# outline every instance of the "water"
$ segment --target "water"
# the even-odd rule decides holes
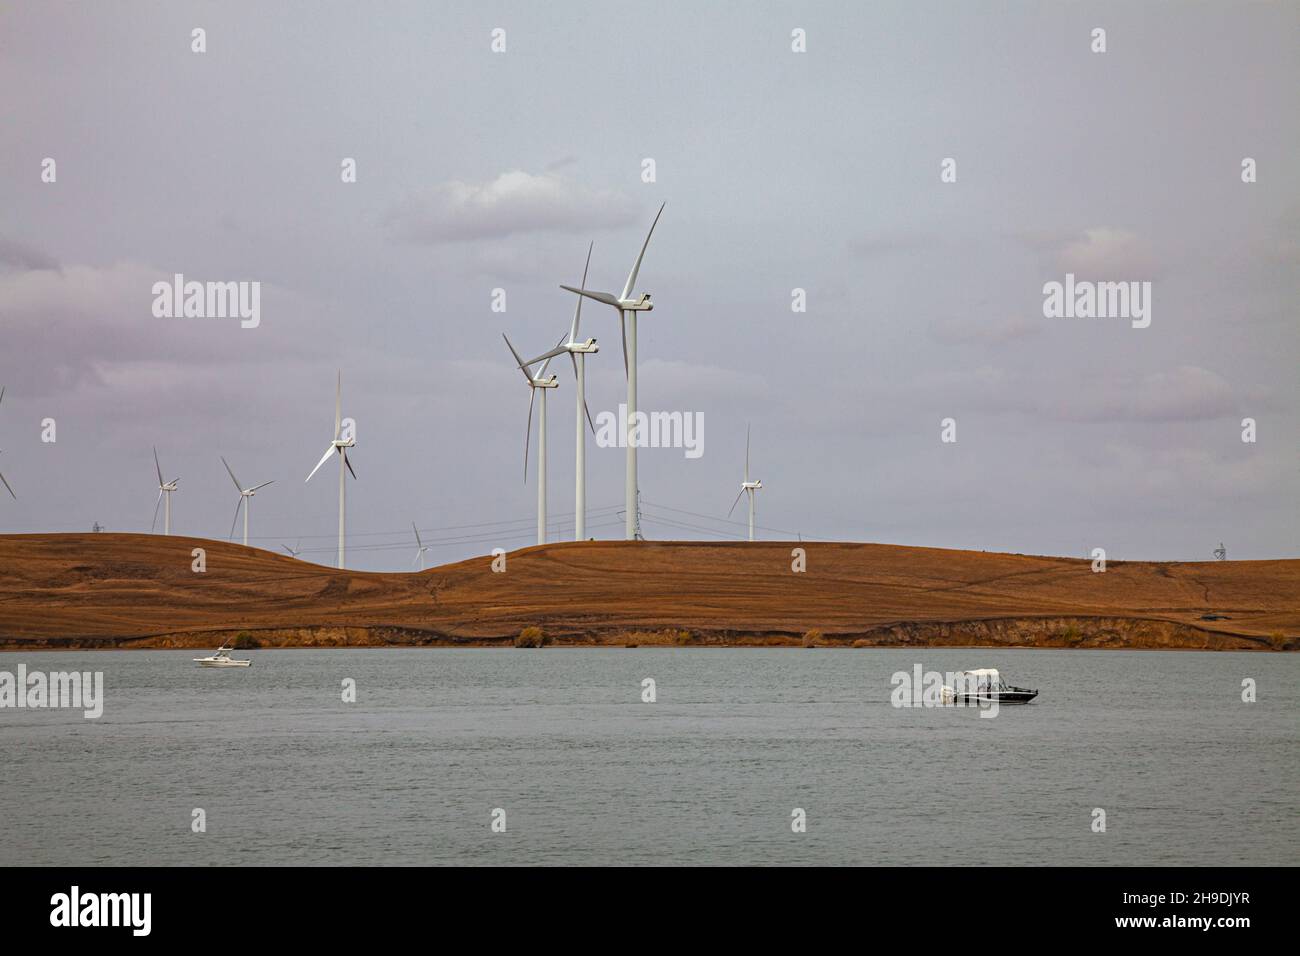
[[[1300,751],[1297,746],[1300,656],[1251,653],[881,649],[481,649],[265,650],[246,671],[200,669],[191,651],[0,653],[0,670],[102,670],[107,688],[103,718],[86,721],[79,712],[0,709],[0,864],[880,864],[1005,863],[1120,865],[1300,863]],[[973,710],[896,709],[888,704],[891,674],[920,662],[927,671],[996,665],[1010,682],[1041,689],[1039,701],[983,720]],[[1259,703],[1241,702],[1241,681],[1257,680]],[[658,702],[641,703],[641,680],[656,680]],[[791,832],[791,810],[807,810],[807,833]],[[191,810],[206,810],[207,833],[191,833]],[[357,682],[358,703],[341,702],[341,680]],[[490,832],[492,809],[506,810],[506,833]],[[1107,833],[1090,831],[1095,807],[1106,809]]]

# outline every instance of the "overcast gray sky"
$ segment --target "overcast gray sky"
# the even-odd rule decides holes
[[[148,530],[157,492],[150,445],[179,483],[173,531],[224,539],[238,498],[217,457],[224,454],[245,484],[275,479],[255,500],[251,534],[262,547],[301,544],[332,564],[337,490],[335,470],[302,482],[331,439],[336,368],[359,436],[349,497],[350,567],[409,568],[411,521],[428,530],[436,562],[532,543],[536,491],[521,478],[528,391],[501,341],[502,330],[530,353],[549,348],[566,328],[588,241],[595,240],[589,284],[618,292],[655,208],[668,202],[640,276],[656,307],[640,324],[641,408],[703,412],[704,456],[657,448],[640,453],[645,533],[652,538],[743,536],[744,525],[721,523],[740,484],[747,421],[765,537],[815,537],[1080,556],[1099,546],[1112,558],[1205,560],[1221,539],[1237,558],[1296,556],[1300,520],[1297,295],[1300,290],[1300,4],[113,3],[9,2],[0,7],[0,432],[0,467],[19,498],[0,497],[0,531]],[[154,318],[152,284],[180,271],[189,279],[262,282],[261,324]],[[1042,285],[1065,276],[1153,282],[1152,321],[1044,318]],[[550,506],[558,540],[573,530],[573,381],[566,362],[550,404]],[[624,452],[588,445],[589,533],[620,538]],[[591,410],[614,409],[625,393],[615,313],[593,306],[583,320],[603,349],[587,365]],[[957,443],[940,443],[942,418],[957,419]],[[1241,442],[1241,418],[1258,420],[1258,442]],[[343,158],[357,159],[358,182],[340,182]],[[1090,51],[1092,28],[1106,28],[1107,53]],[[1241,182],[1242,158],[1257,160],[1258,182]],[[807,313],[791,312],[791,289],[806,289]],[[957,183],[939,181],[944,158],[957,160]],[[192,28],[206,29],[207,52],[191,53]],[[57,442],[41,442],[42,419],[57,420]],[[56,159],[57,182],[41,182],[43,158]],[[492,29],[506,30],[506,53],[491,52]],[[806,30],[807,53],[791,52],[793,29]],[[507,290],[507,312],[490,310],[495,287]],[[655,159],[656,182],[641,181],[644,158]]]

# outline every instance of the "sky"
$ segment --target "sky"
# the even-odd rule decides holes
[[[656,210],[666,202],[637,283],[655,302],[639,324],[640,408],[702,415],[703,455],[663,447],[640,451],[643,534],[652,540],[744,538],[744,503],[726,517],[742,479],[748,426],[760,538],[853,540],[1083,557],[1100,546],[1110,559],[1207,560],[1222,541],[1230,559],[1297,557],[1300,536],[1297,294],[1300,290],[1300,5],[1220,3],[247,3],[0,3],[0,468],[18,499],[0,493],[0,532],[150,531],[158,491],[151,448],[174,478],[173,533],[226,539],[238,499],[220,456],[246,485],[275,480],[254,498],[249,543],[332,565],[337,531],[337,469],[303,480],[332,440],[336,374],[357,438],[348,490],[349,567],[409,570],[417,524],[436,564],[535,542],[535,460],[522,476],[529,392],[501,337],[536,355],[566,332],[589,243],[594,243],[588,286],[619,292]],[[188,280],[261,283],[260,320],[155,317],[153,285],[179,272]],[[1150,319],[1045,317],[1043,286],[1070,273],[1081,281],[1151,282]],[[564,361],[548,406],[550,541],[573,536],[574,381]],[[588,437],[588,535],[622,538],[624,452]],[[602,349],[586,365],[591,412],[615,411],[626,391],[615,310],[591,303],[582,324]]]

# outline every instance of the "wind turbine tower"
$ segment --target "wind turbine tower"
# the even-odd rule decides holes
[[[637,316],[639,312],[652,310],[653,306],[649,292],[633,298],[633,292],[641,265],[652,234],[664,207],[660,206],[620,296],[562,285],[563,289],[610,305],[618,311],[622,328],[624,356],[628,390],[627,407],[627,432],[625,498],[625,535],[628,540],[634,540],[640,532],[636,518],[638,504],[637,499]]]
[[[578,340],[583,295],[579,294],[568,338],[549,352],[521,364],[523,369],[567,352],[573,364],[576,383],[575,521],[575,540],[584,540],[586,536],[585,523],[586,500],[585,485],[585,440],[584,419],[594,433],[594,426],[585,398],[585,356],[599,351],[595,338],[588,338],[584,343]],[[584,290],[592,249],[590,244],[581,288]]]
[[[233,535],[233,531],[238,520],[241,506],[244,512],[243,545],[248,546],[249,513],[251,509],[251,499],[259,490],[274,482],[270,481],[245,489],[239,482],[226,460],[222,457],[223,464],[239,492],[239,498],[229,537]]]
[[[179,478],[164,482],[155,446],[153,450],[159,486],[159,495],[156,501],[155,512],[151,528],[151,534],[155,527],[159,507],[165,496],[164,525],[164,535],[170,535],[170,508],[171,495],[177,488]]]
[[[761,480],[751,481],[749,475],[750,430],[747,425],[747,436],[744,479],[739,493],[728,513],[728,518],[734,512],[734,508],[740,499],[741,495],[748,493],[749,497],[748,508],[748,541],[754,542],[755,493],[763,487]]]
[[[553,375],[546,377],[551,358],[546,358],[537,375],[533,374],[503,332],[503,337],[530,389],[530,398],[524,455],[524,480],[526,484],[532,415],[537,389],[543,390],[539,411],[538,487],[537,520],[537,541],[538,545],[546,543],[546,514],[547,498],[546,477],[547,471],[546,448],[547,433],[546,420],[546,390],[558,387],[557,377]]]
[[[353,437],[341,439],[341,370],[339,370],[336,391],[336,409],[334,438],[326,452],[304,481],[309,481],[331,455],[337,453],[339,457],[339,501],[338,554],[337,565],[341,570],[345,565],[345,471],[350,472],[355,480],[356,476],[347,454],[347,449],[354,447],[356,443]]]

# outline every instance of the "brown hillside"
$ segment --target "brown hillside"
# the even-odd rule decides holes
[[[492,573],[488,556],[417,573],[387,574],[337,571],[266,551],[204,539],[107,533],[0,536],[0,646],[206,646],[246,629],[263,645],[509,643],[524,626],[539,625],[557,643],[799,643],[805,631],[819,629],[824,643],[1297,649],[1300,645],[1300,560],[1175,563],[1111,562],[1105,574],[1094,574],[1085,560],[865,544],[664,542],[578,542],[528,548],[509,554],[506,573]],[[791,572],[791,548],[807,549],[807,572]],[[193,547],[207,549],[207,573],[190,571]]]

